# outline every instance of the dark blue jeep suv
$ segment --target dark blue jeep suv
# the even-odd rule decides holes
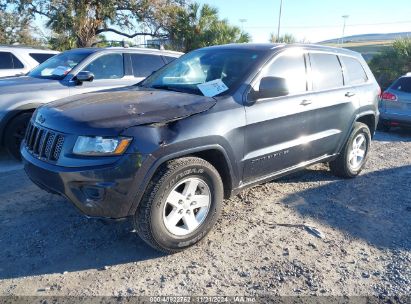
[[[271,180],[319,162],[328,162],[332,172],[339,176],[350,178],[359,174],[365,163],[378,118],[378,102],[380,89],[366,63],[359,54],[347,50],[311,45],[271,45],[242,44],[211,47],[194,51],[174,61],[135,86],[80,95],[53,102],[37,109],[32,118],[21,149],[26,171],[32,180],[43,189],[66,196],[85,214],[92,217],[117,218],[132,217],[139,235],[153,247],[166,252],[175,252],[186,248],[202,239],[210,230],[219,216],[223,200],[250,186]]]

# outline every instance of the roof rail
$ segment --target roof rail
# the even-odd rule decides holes
[[[4,47],[17,48],[22,48],[35,49],[46,50],[50,50],[50,49],[44,46],[34,46],[18,44],[0,44],[0,47]]]
[[[127,41],[121,40],[110,40],[106,41],[103,41],[109,45],[106,47],[117,47],[130,48],[134,47],[145,48],[161,50],[165,49],[164,48],[162,45],[156,44],[147,44],[149,43],[141,44],[133,44]]]

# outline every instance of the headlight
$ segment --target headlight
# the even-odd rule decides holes
[[[113,138],[95,137],[79,136],[74,147],[73,152],[74,154],[90,156],[101,156],[120,155],[124,153],[128,147],[132,139],[123,137]]]

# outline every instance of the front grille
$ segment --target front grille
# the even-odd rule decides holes
[[[27,129],[25,137],[25,145],[28,151],[34,156],[41,159],[53,162],[56,162],[59,158],[63,147],[65,136],[56,132],[36,125],[30,122]]]

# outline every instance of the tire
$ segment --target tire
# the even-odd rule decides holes
[[[5,135],[4,139],[6,148],[9,154],[18,160],[21,160],[20,147],[21,143],[24,138],[27,126],[32,116],[32,112],[29,112],[20,114],[14,118],[9,123],[5,130]]]
[[[181,251],[195,244],[205,237],[215,224],[221,212],[224,190],[222,180],[217,170],[209,163],[202,159],[194,157],[186,157],[167,162],[160,167],[150,182],[147,188],[134,217],[134,226],[139,235],[144,241],[157,250],[167,253],[173,253]],[[208,204],[208,209],[204,207]],[[194,217],[195,222],[191,221]]]
[[[333,174],[339,177],[348,178],[353,178],[359,175],[363,168],[367,160],[368,152],[370,147],[371,139],[371,134],[368,126],[360,122],[356,122],[352,131],[347,141],[338,157],[333,161],[329,163],[330,169]],[[354,141],[359,144],[362,138],[365,141],[360,145],[358,149],[355,149]],[[361,153],[364,153],[362,159],[361,158]]]

